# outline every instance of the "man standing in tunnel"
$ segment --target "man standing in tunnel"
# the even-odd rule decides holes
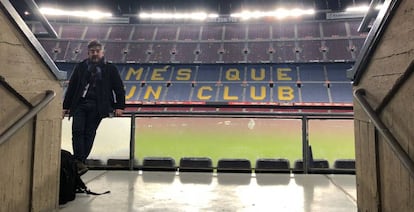
[[[103,48],[102,44],[93,39],[88,45],[88,58],[76,65],[70,79],[63,103],[63,116],[68,113],[69,117],[73,117],[72,130],[72,143],[74,156],[77,162],[78,169],[78,173],[82,175],[88,170],[84,163],[91,152],[96,132],[96,131],[102,119],[114,114],[116,116],[121,116],[125,107],[125,91],[123,83],[116,66],[105,61]]]

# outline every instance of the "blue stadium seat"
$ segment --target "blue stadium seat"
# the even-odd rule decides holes
[[[299,91],[296,83],[286,82],[274,82],[272,97],[271,101],[275,102],[286,103],[296,103],[300,102]]]
[[[244,88],[243,84],[239,82],[232,83],[226,82],[228,83],[222,83],[219,87],[218,85],[219,93],[217,101],[222,102],[232,101],[231,102],[243,101],[243,93]]]
[[[190,95],[192,88],[192,84],[188,82],[173,82],[167,89],[165,97],[163,100],[166,101],[189,101],[190,99]]]
[[[198,67],[195,65],[175,65],[172,67],[173,71],[171,79],[172,82],[176,81],[179,82],[191,82],[195,81],[195,79],[197,72]]]
[[[326,80],[325,73],[323,65],[319,64],[308,64],[306,65],[299,65],[299,69],[300,79],[301,82],[314,81],[325,82]]]
[[[261,82],[263,83],[254,82],[250,82],[245,85],[245,91],[243,100],[247,102],[272,102],[272,89],[269,85],[269,83]]]
[[[350,82],[346,75],[347,70],[351,69],[352,67],[352,63],[334,63],[330,64],[327,64],[325,65],[327,72],[328,81],[337,81]]]
[[[282,65],[276,65],[272,66],[273,71],[272,72],[272,81],[278,82],[276,81],[285,82],[296,82],[298,79],[297,69],[296,65],[280,64]]]
[[[141,88],[139,93],[138,100],[146,102],[154,102],[163,101],[168,89],[167,84],[166,82],[146,82]]]
[[[240,82],[245,81],[245,66],[241,65],[223,65],[222,68],[220,81],[225,82]]]
[[[302,102],[319,103],[329,103],[328,90],[328,89],[325,84],[326,83],[301,83],[301,88]]]
[[[344,83],[331,83],[330,86],[330,90],[332,98],[332,101],[336,103],[352,103],[353,101],[352,89],[352,85],[351,82],[348,82]]]
[[[272,73],[270,70],[270,66],[268,65],[247,65],[246,70],[246,76],[245,81],[250,82],[270,82],[272,79]]]
[[[205,66],[200,66],[198,70],[196,79],[194,80],[197,82],[216,82],[220,80],[220,67],[216,65],[203,65]]]
[[[194,86],[193,92],[191,97],[191,101],[198,101],[213,102],[217,100],[217,90],[218,88],[216,83],[195,83]]]

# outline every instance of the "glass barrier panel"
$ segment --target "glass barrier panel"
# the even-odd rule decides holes
[[[313,157],[315,159],[324,159],[328,160],[330,168],[334,168],[333,167],[335,160],[340,159],[355,159],[354,124],[354,120],[309,120],[309,143],[312,147]]]

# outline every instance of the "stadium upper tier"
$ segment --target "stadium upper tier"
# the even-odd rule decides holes
[[[256,24],[250,23],[216,23],[194,24],[132,24],[128,25],[112,24],[86,24],[52,23],[52,25],[60,37],[59,39],[39,38],[40,42],[53,60],[59,62],[76,62],[86,58],[86,44],[92,39],[97,39],[104,43],[107,60],[116,63],[198,63],[204,64],[215,63],[290,63],[354,61],[367,35],[356,32],[361,20],[350,19],[350,20],[299,22],[284,22]],[[28,23],[35,34],[39,35],[47,33],[39,23]]]

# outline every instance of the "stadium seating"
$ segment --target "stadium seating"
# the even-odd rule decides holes
[[[197,44],[195,43],[178,43],[175,48],[174,58],[172,61],[180,63],[192,63],[195,59],[195,53],[197,48]]]
[[[273,42],[272,44],[275,51],[272,55],[273,57],[272,62],[282,63],[285,62],[295,62],[297,58],[296,57],[296,49],[297,51],[296,46],[294,41],[282,41],[278,42]]]
[[[154,24],[150,25],[144,24],[131,25],[113,24],[85,24],[51,23],[56,31],[60,33],[59,41],[69,41],[86,42],[92,39],[98,39],[108,43],[116,41],[124,43],[128,48],[123,51],[117,51],[113,53],[114,62],[137,62],[141,63],[152,62],[168,62],[173,61],[183,63],[191,62],[212,63],[220,62],[227,63],[250,62],[264,62],[268,61],[281,63],[288,62],[313,62],[322,61],[326,62],[337,61],[354,61],[357,54],[367,34],[356,32],[358,21],[351,20],[347,21],[292,23],[235,24],[210,24],[206,25],[182,24]],[[64,52],[53,60],[70,60],[74,58],[72,53],[75,47],[71,44],[70,48],[59,50]],[[35,34],[47,33],[39,23],[32,23],[31,28]],[[193,57],[197,49],[200,57]],[[171,56],[175,50],[177,54],[176,58]],[[81,56],[74,59],[78,61],[85,57]],[[133,51],[139,48],[142,54]],[[152,56],[148,60],[147,56]],[[43,44],[45,42],[40,38]]]
[[[153,40],[153,38],[156,27],[152,25],[141,25],[138,27],[139,26],[135,26],[134,31],[132,38],[133,41],[149,41]]]
[[[328,93],[328,89],[325,83],[302,83],[301,86],[301,92],[302,102],[320,102],[318,103],[330,102]]]
[[[335,40],[337,39],[333,40],[327,40],[325,41],[325,45],[327,48],[327,53],[326,51],[328,61],[348,61],[352,60],[352,55],[350,49],[349,41],[347,39]]]
[[[275,24],[271,25],[272,31],[272,38],[275,39],[281,40],[284,39],[291,39],[295,38],[295,25],[293,24],[286,24],[278,23],[280,24]]]
[[[223,49],[224,47],[224,52],[222,60],[227,62],[228,63],[237,63],[242,61],[242,62],[246,61],[245,57],[247,54],[248,53],[244,54],[243,52],[246,48],[247,51],[247,49],[244,42],[242,43],[224,43]]]
[[[352,87],[344,72],[352,66],[348,63],[336,64],[267,65],[154,65],[116,64],[124,81],[126,89],[127,102],[154,102],[165,101],[170,102],[195,101],[218,102],[268,102],[291,103],[352,103]],[[60,69],[68,72],[69,77],[75,63],[60,62],[56,64]]]
[[[254,63],[269,62],[270,60],[270,52],[269,54],[270,46],[270,42],[249,42],[247,45],[248,52],[247,57],[247,61],[245,62]]]
[[[62,31],[60,37],[64,39],[81,39],[85,31],[86,27],[85,25],[72,25],[66,24],[68,25],[62,25]]]
[[[150,49],[150,44],[142,43],[130,43],[129,45],[128,43],[126,58],[125,56],[125,61],[131,63],[131,62],[138,63],[142,63],[147,62],[151,51],[149,51]]]
[[[349,95],[350,93],[352,94],[352,85],[350,82],[346,82],[344,83],[331,83],[330,86],[330,90],[332,98],[332,102],[339,103],[349,103],[353,101],[352,95]]]
[[[116,40],[114,41],[121,40],[129,40],[130,35],[133,28],[128,26],[118,25],[114,25],[116,26],[111,26],[111,28],[109,34],[108,40]]]
[[[245,40],[246,38],[246,29],[245,25],[241,24],[226,24],[225,27],[225,34],[224,39],[227,40]]]
[[[331,37],[346,37],[347,35],[345,23],[344,21],[340,21],[336,22],[322,22],[323,36],[324,37],[326,38]]]
[[[223,26],[219,24],[215,25],[204,25],[203,27],[201,39],[203,40],[210,41],[218,40],[222,40],[223,28]]]
[[[89,40],[97,39],[100,40],[105,40],[107,39],[107,35],[109,31],[109,27],[108,26],[100,25],[96,24],[98,25],[88,25],[87,28],[86,33],[84,39]]]
[[[251,24],[247,26],[248,32],[248,39],[251,40],[265,40],[270,39],[270,33],[269,26],[265,24]]]
[[[81,61],[87,57],[86,45],[90,39],[101,39],[104,45],[107,60],[116,64],[126,85],[128,100],[132,102],[159,101],[188,101],[227,102],[232,101],[294,103],[353,103],[349,81],[346,77],[346,71],[350,69],[364,42],[366,34],[356,32],[358,20],[310,22],[302,23],[240,23],[224,24],[220,23],[200,25],[194,24],[137,24],[133,25],[111,24],[84,24],[52,23],[53,28],[60,33],[60,39],[38,38],[50,56],[62,70],[67,71],[69,76],[75,62]],[[45,31],[39,23],[29,23],[34,33],[41,33]],[[285,96],[279,86],[288,86],[293,94]],[[164,69],[167,71],[153,71]],[[142,73],[138,70],[142,67]]]
[[[303,62],[314,61],[314,62],[323,61],[323,54],[321,50],[321,42],[318,40],[313,40],[309,41],[303,40],[305,41],[299,41],[299,60]]]
[[[319,38],[321,37],[320,32],[320,27],[318,22],[314,23],[304,22],[306,23],[301,23],[297,24],[297,30],[298,28],[297,34],[298,32],[298,38],[303,38],[310,39]]]

